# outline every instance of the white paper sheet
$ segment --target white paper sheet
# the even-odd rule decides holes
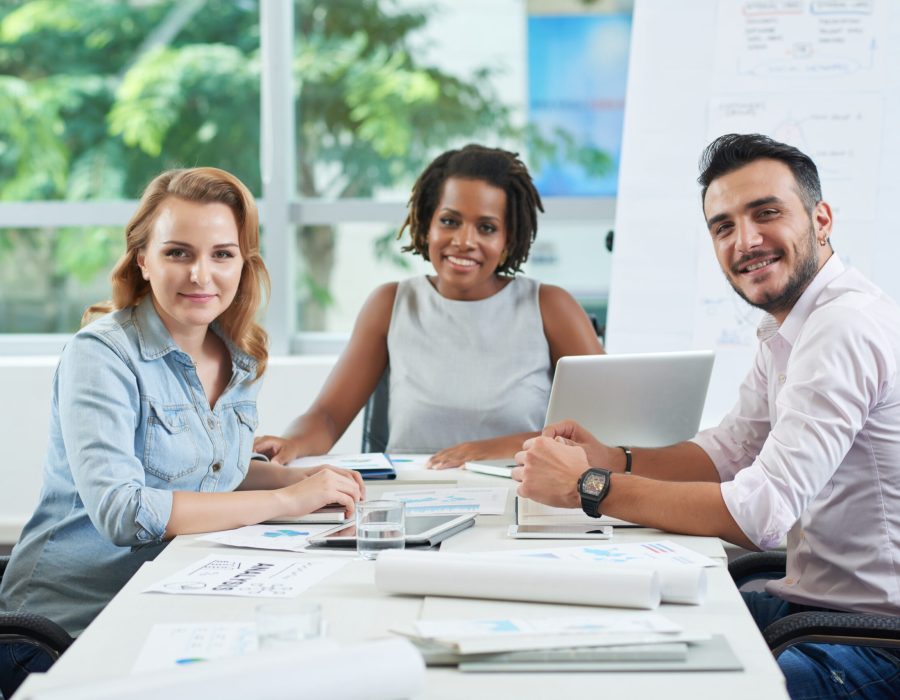
[[[344,566],[348,562],[339,560],[307,559],[303,560],[209,555],[190,566],[146,588],[143,592],[152,592],[193,595],[224,595],[258,597],[292,597],[298,595]]]
[[[622,544],[598,544],[537,550],[526,550],[504,551],[502,555],[513,556],[536,556],[545,557],[553,555],[561,559],[583,561],[595,561],[613,564],[667,564],[681,566],[713,567],[719,565],[716,561],[680,544],[667,540],[660,540],[651,542]],[[484,552],[484,556],[495,556],[497,552]]]
[[[246,548],[276,550],[299,552],[306,549],[309,536],[334,528],[334,524],[318,525],[313,524],[305,525],[264,524],[247,526],[231,530],[208,533],[198,539],[229,546]]]
[[[136,673],[167,669],[218,659],[243,656],[258,651],[256,625],[251,622],[222,622],[218,623],[171,623],[153,625],[131,672]]]
[[[394,467],[396,471],[416,471],[426,469],[428,462],[433,454],[390,454],[386,455]]]
[[[421,637],[448,640],[455,640],[473,637],[554,634],[578,635],[602,633],[616,634],[638,632],[652,632],[673,634],[681,631],[682,627],[657,613],[634,612],[618,613],[601,615],[571,615],[535,618],[511,617],[470,620],[453,619],[416,621],[415,626]]]
[[[424,690],[425,667],[421,656],[407,640],[389,639],[334,649],[331,645],[301,654],[296,649],[261,652],[239,658],[221,659],[165,671],[158,671],[37,691],[28,696],[33,700],[159,700],[195,700],[199,698],[214,698],[218,700],[247,700],[255,697],[270,700],[295,700],[299,697],[335,700],[391,700],[416,696]]]
[[[331,454],[301,457],[291,461],[287,466],[292,467],[312,467],[324,465],[328,465],[361,471],[380,469],[390,469],[394,466],[383,453],[363,453],[359,454]]]
[[[508,493],[508,487],[493,487],[477,488],[455,488],[423,489],[385,492],[381,498],[405,502],[407,515],[457,514],[471,512],[492,515],[501,515],[505,512]]]
[[[484,552],[473,556],[496,558],[537,559],[544,562],[591,562],[602,565],[606,568],[649,568],[659,573],[661,600],[666,603],[701,604],[705,599],[707,584],[705,567],[718,566],[715,561],[688,548],[667,540],[653,542],[616,545],[598,544],[584,546],[534,550],[518,550],[499,552]]]
[[[615,646],[639,644],[654,644],[687,641],[682,628],[661,615],[640,611],[630,611],[626,613],[604,611],[591,615],[578,614],[539,618],[510,617],[473,620],[446,619],[440,620],[420,620],[415,623],[417,637],[430,643],[439,643],[458,653],[463,654],[589,646]]]
[[[468,555],[394,550],[380,553],[375,565],[375,583],[379,589],[390,593],[495,599],[653,609],[660,603],[659,576],[653,570],[628,567],[608,568],[582,562],[556,562],[548,566],[546,561],[523,558],[504,558],[492,559]]]

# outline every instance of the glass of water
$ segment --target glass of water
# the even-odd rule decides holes
[[[403,549],[405,545],[405,504],[399,501],[385,500],[362,501],[356,505],[357,552],[365,559],[375,559],[380,551],[391,549]]]
[[[261,650],[276,649],[307,642],[321,638],[324,633],[324,621],[320,604],[309,600],[294,598],[288,598],[257,604],[255,611],[258,645]]]

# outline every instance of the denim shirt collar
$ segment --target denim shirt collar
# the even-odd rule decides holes
[[[193,362],[189,355],[180,349],[174,341],[155,308],[151,294],[146,294],[133,309],[133,318],[138,335],[141,357],[148,361],[154,360],[174,351],[177,360],[192,367]],[[240,380],[247,376],[255,374],[258,362],[248,354],[238,348],[223,332],[217,320],[209,326],[224,342],[230,354],[235,373],[239,375],[235,378]]]

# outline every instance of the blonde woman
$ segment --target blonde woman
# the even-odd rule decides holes
[[[237,178],[213,167],[166,171],[151,182],[126,230],[126,251],[112,273],[113,300],[90,308],[85,319],[96,317],[76,334],[63,351],[53,385],[49,442],[40,502],[14,550],[0,588],[0,610],[25,610],[47,616],[73,635],[80,633],[144,562],[154,558],[174,535],[232,528],[282,516],[297,516],[336,501],[351,514],[364,489],[356,473],[333,469],[293,470],[250,459],[257,422],[256,396],[267,364],[267,336],[255,319],[270,282],[260,255],[258,213],[251,194]],[[28,671],[42,668],[41,652],[26,645],[1,645],[0,650],[0,687],[7,698]]]

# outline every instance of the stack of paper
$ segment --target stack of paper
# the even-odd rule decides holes
[[[533,558],[490,558],[468,555],[394,550],[382,552],[375,563],[375,581],[378,588],[389,593],[495,599],[652,609],[660,603],[659,575],[651,569],[622,567],[608,569],[585,562],[548,562]]]
[[[395,630],[411,639],[421,651],[427,666],[455,666],[462,672],[656,670],[686,670],[697,665],[698,657],[689,662],[691,655],[703,657],[701,647],[713,642],[708,635],[690,635],[669,620],[657,614],[644,612],[581,611],[563,616],[538,618],[508,617],[469,620],[449,619],[428,619],[417,622],[412,630]]]
[[[472,654],[539,649],[570,648],[588,646],[614,646],[680,642],[685,640],[682,627],[656,613],[630,612],[626,613],[583,614],[537,618],[504,617],[469,620],[450,619],[444,620],[420,620],[415,623],[414,631],[394,630],[419,641],[442,645],[460,654]]]

